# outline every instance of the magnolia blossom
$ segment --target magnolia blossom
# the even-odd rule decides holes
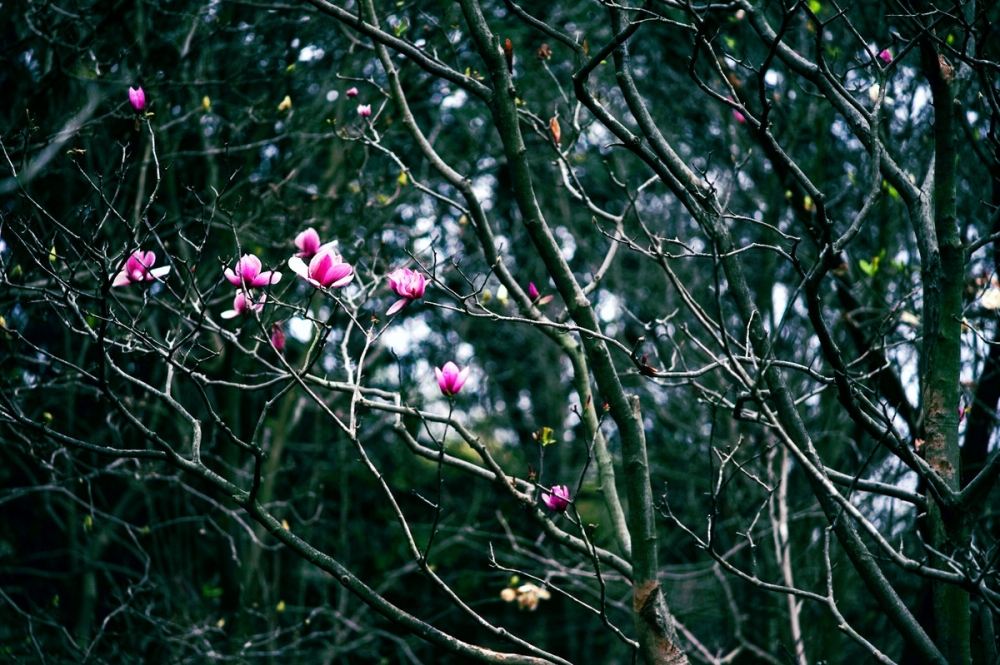
[[[262,271],[262,265],[259,259],[254,255],[246,254],[237,262],[235,271],[228,268],[224,271],[226,279],[235,286],[244,286],[245,288],[267,286],[265,285],[279,283],[282,273],[274,271]]]
[[[225,319],[229,319],[246,314],[252,311],[260,312],[264,306],[266,298],[266,294],[262,294],[260,299],[257,303],[253,303],[247,296],[245,292],[241,290],[236,293],[233,303],[233,309],[222,312],[220,316]]]
[[[170,272],[170,266],[165,266],[158,268],[152,268],[156,261],[155,252],[145,252],[137,249],[127,260],[121,271],[115,276],[112,286],[117,287],[145,281],[153,281],[162,277]]]
[[[351,88],[347,90],[345,94],[348,98],[352,98],[357,96],[359,93],[358,89],[355,87],[351,87]]]
[[[569,504],[570,498],[569,488],[565,485],[553,485],[550,491],[542,491],[542,500],[548,508],[557,512],[564,513]]]
[[[129,101],[136,114],[142,113],[145,107],[146,100],[144,91],[140,86],[137,90],[129,86]]]
[[[528,294],[531,301],[539,306],[547,304],[553,300],[554,296],[550,295],[542,297],[536,286],[531,282],[529,282],[528,289]]]
[[[399,311],[413,300],[423,298],[426,287],[426,278],[422,273],[404,268],[400,268],[388,275],[391,290],[400,297],[387,311],[386,316],[391,316]]]
[[[892,53],[887,49],[883,49],[878,55],[877,57],[887,64],[891,63],[893,58]]]
[[[341,255],[328,245],[320,248],[308,265],[298,256],[291,257],[287,262],[290,269],[315,287],[320,288],[340,288],[350,283],[354,277],[354,272],[351,265],[343,261]]]
[[[295,236],[294,243],[300,251],[295,256],[305,259],[306,258],[311,258],[320,251],[321,243],[318,233],[311,227]]]
[[[737,108],[732,108],[733,116],[738,123],[745,124],[746,122],[746,118]],[[731,96],[727,96],[727,100],[735,104],[735,100]]]
[[[275,323],[272,327],[270,341],[271,345],[280,353],[284,348],[286,343],[286,339],[281,324]]]
[[[359,105],[357,109],[358,115],[362,117],[368,117],[372,115],[371,105]]]
[[[468,378],[470,367],[460,370],[454,362],[448,361],[443,368],[435,368],[435,373],[439,387],[443,394],[450,397],[458,393]]]

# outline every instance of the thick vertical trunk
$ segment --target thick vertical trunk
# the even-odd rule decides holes
[[[958,436],[960,360],[964,254],[957,227],[955,181],[956,160],[954,126],[953,70],[928,39],[921,44],[922,63],[925,75],[931,86],[935,113],[934,229],[938,249],[929,254],[922,269],[925,325],[922,388],[925,434],[924,455],[931,467],[955,490],[959,490],[961,466]],[[932,586],[937,643],[949,662],[958,665],[970,663],[969,593],[953,585],[936,582]],[[929,492],[929,522],[932,545],[936,551],[960,557],[969,542],[968,528],[962,515],[942,510]],[[939,560],[934,564],[946,568],[946,563]]]

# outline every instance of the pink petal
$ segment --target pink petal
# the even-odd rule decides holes
[[[332,288],[341,288],[347,285],[352,282],[354,278],[353,269],[348,275],[343,278],[336,281],[329,285],[331,289]]]
[[[256,276],[250,283],[251,286],[256,287],[266,286],[270,284],[275,284],[279,282],[281,277],[281,273],[273,271],[265,271]]]
[[[309,278],[309,270],[303,259],[297,256],[292,256],[287,263],[288,267],[295,273],[301,277],[308,280]]]
[[[386,316],[391,316],[395,314],[404,308],[410,301],[410,300],[404,298],[396,301],[386,312]]]
[[[470,369],[469,367],[465,367],[458,375],[453,382],[453,389],[456,393],[461,390],[469,375]]]

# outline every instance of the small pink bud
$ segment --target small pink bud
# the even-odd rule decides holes
[[[746,119],[744,115],[740,111],[735,108],[732,109],[733,116],[738,123],[742,124],[746,124]],[[735,103],[735,100],[731,97],[727,97],[728,100]]]
[[[273,347],[280,353],[285,347],[286,340],[281,324],[275,323],[272,327],[270,342]]]
[[[538,299],[540,294],[537,288],[533,283],[529,282],[528,291],[529,298],[533,301]]]
[[[142,88],[135,89],[129,86],[129,101],[136,114],[142,113],[145,108],[146,101],[145,94]]]
[[[349,89],[345,93],[348,98],[351,98],[356,97],[359,93],[358,89],[355,87],[353,87]]]
[[[454,362],[448,361],[443,368],[435,368],[435,374],[440,388],[443,394],[450,397],[458,393],[468,378],[470,367],[460,370]]]
[[[371,105],[359,105],[357,109],[358,115],[362,117],[368,117],[372,115]]]
[[[553,485],[550,491],[543,490],[542,495],[542,500],[545,505],[552,510],[561,513],[566,511],[570,501],[570,493],[567,485]]]
[[[882,60],[884,63],[888,64],[892,62],[893,57],[891,52],[887,49],[883,49],[878,55],[878,58]]]

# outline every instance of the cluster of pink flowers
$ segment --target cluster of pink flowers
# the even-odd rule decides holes
[[[370,117],[372,113],[372,109],[370,104],[362,104],[357,107],[357,114],[361,117],[365,118]],[[359,92],[357,87],[352,87],[345,92],[347,98],[352,99],[358,96]]]
[[[265,271],[259,258],[250,254],[246,254],[238,260],[234,269],[227,268],[223,271],[225,279],[238,288],[233,301],[233,308],[221,313],[221,317],[225,319],[235,318],[253,312],[262,312],[266,300],[266,294],[262,294],[256,303],[250,293],[251,288],[266,287],[279,282],[282,276],[280,272],[274,271]]]
[[[309,227],[294,238],[294,245],[298,250],[286,263],[292,271],[315,288],[343,288],[353,281],[355,274],[353,266],[346,262],[336,250],[336,242],[323,244],[316,230]],[[283,274],[274,270],[264,270],[261,260],[253,254],[244,254],[232,268],[227,267],[223,272],[224,278],[236,288],[231,309],[220,313],[223,320],[263,311],[269,294],[261,293],[259,298],[254,297],[252,289],[267,288],[280,282]],[[138,249],[130,254],[111,285],[117,287],[159,280],[170,272],[171,266],[155,268],[156,254]],[[393,316],[414,301],[424,297],[428,280],[423,273],[407,268],[399,268],[388,274],[389,288],[399,298],[387,309],[386,316]],[[452,361],[447,361],[442,368],[433,368],[441,394],[450,399],[457,395],[469,378],[470,367],[462,369]],[[572,501],[567,485],[554,485],[548,489],[542,489],[541,500],[549,509],[559,513],[565,512]],[[141,87],[137,89],[129,87],[129,103],[138,116],[144,112],[146,104],[145,94]],[[269,343],[280,354],[286,345],[285,334],[279,322],[271,326]],[[552,295],[542,295],[534,283],[529,282],[527,292],[532,303],[540,307],[553,299]],[[367,119],[372,113],[370,105],[358,105],[357,114]],[[887,50],[877,56],[888,64],[893,59]],[[353,87],[345,92],[348,98],[354,98],[360,93]],[[737,120],[746,121],[735,109]]]

